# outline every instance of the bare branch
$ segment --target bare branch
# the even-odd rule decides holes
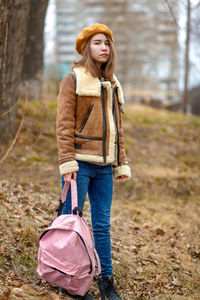
[[[178,20],[177,19],[174,13],[173,7],[172,6],[169,2],[168,0],[164,0],[164,1],[168,7],[169,10],[171,14],[173,19],[174,19],[175,25],[176,23],[177,28],[179,28]]]
[[[8,109],[10,110],[8,110],[2,114],[0,115],[0,119],[6,115],[17,105],[18,99],[17,102],[13,103],[15,104],[13,105]]]
[[[0,161],[0,164],[6,159],[9,153],[12,149],[14,145],[15,144],[21,130],[24,122],[26,110],[29,96],[29,92],[27,83],[25,83],[26,85],[26,93],[25,102],[24,111],[20,124],[14,139],[11,144],[9,148],[7,149],[6,153]]]

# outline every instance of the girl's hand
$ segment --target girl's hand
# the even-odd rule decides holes
[[[123,179],[129,178],[125,175],[123,175],[118,177],[115,179],[119,181],[121,180],[125,180]]]
[[[71,180],[73,174],[73,179],[76,180],[77,178],[77,172],[71,172],[73,173],[64,174],[64,181],[67,183],[71,183]]]

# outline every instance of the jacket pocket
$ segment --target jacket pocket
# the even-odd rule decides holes
[[[95,105],[90,105],[88,110],[82,123],[78,131],[79,132],[81,132],[84,128],[87,122],[92,110],[94,106]]]

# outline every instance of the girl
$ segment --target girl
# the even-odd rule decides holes
[[[91,216],[95,245],[97,251],[100,258],[102,272],[98,279],[98,283],[101,295],[101,299],[112,299],[116,300],[121,299],[118,294],[115,288],[112,275],[111,247],[110,228],[110,215],[113,192],[113,179],[123,181],[131,177],[130,167],[127,164],[123,135],[121,113],[123,112],[122,105],[124,104],[123,93],[119,82],[114,74],[115,60],[115,51],[113,45],[114,40],[112,33],[108,27],[103,24],[98,23],[83,29],[81,34],[76,38],[76,51],[84,57],[78,62],[75,62],[72,73],[67,75],[61,82],[58,100],[57,123],[56,121],[59,163],[59,168],[62,179],[62,188],[66,182],[71,182],[72,175],[77,182],[79,208],[83,209],[85,198],[88,191],[91,210]],[[71,190],[69,190],[62,213],[67,214],[71,213]],[[93,299],[88,293],[80,299]]]

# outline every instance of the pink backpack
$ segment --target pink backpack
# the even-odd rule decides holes
[[[74,295],[84,296],[92,284],[93,278],[96,274],[100,274],[101,270],[99,258],[94,246],[93,236],[88,225],[80,215],[71,213],[73,214],[69,214],[61,215],[56,218],[48,229],[41,234],[39,241],[38,262],[38,266],[37,270],[38,274],[50,282],[65,289],[70,293]],[[77,210],[77,190],[76,181],[72,178],[71,184],[72,212]],[[61,197],[62,202],[64,203],[69,188],[69,184],[65,184]]]

